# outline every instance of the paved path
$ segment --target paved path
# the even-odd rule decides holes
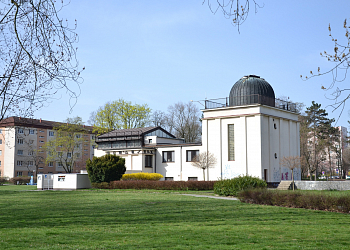
[[[181,194],[179,195],[191,196],[196,197],[211,198],[217,199],[230,200],[237,200],[239,199],[234,197],[230,197],[214,196],[203,195],[195,194]]]

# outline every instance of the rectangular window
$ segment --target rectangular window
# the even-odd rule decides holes
[[[23,134],[24,132],[23,128],[19,128],[18,131],[19,134]]]
[[[197,181],[198,179],[198,177],[188,177],[188,181]]]
[[[2,134],[2,129],[0,129],[0,134]]]
[[[24,142],[24,140],[22,139],[18,139],[18,144],[23,144]]]
[[[45,136],[39,136],[39,138],[45,138]]]
[[[54,136],[54,131],[49,131],[49,136]]]
[[[0,157],[2,154],[2,150],[0,150]]]
[[[174,162],[175,158],[174,157],[174,151],[163,151],[163,162]]]
[[[234,139],[234,126],[233,124],[229,124],[228,127],[228,159],[229,161],[233,161],[235,160],[235,156]]]
[[[173,177],[165,177],[165,181],[173,181]]]
[[[28,166],[33,166],[33,161],[28,161]]]
[[[28,155],[32,156],[33,154],[34,156],[34,151],[28,151]]]
[[[145,167],[152,167],[152,155],[145,155]]]
[[[23,155],[23,150],[18,150],[17,153],[17,155]]]
[[[43,143],[45,142],[41,140],[41,141],[38,142]]]
[[[58,162],[58,167],[63,167],[63,166],[62,162]]]
[[[49,167],[53,167],[53,162],[49,162],[48,165]]]
[[[60,182],[64,182],[65,180],[65,176],[58,176],[58,181]]]
[[[71,153],[67,153],[67,158],[71,158],[72,156],[72,154]]]
[[[17,161],[17,166],[22,166],[23,165],[23,161]]]
[[[34,134],[34,130],[33,129],[29,129],[29,134]]]
[[[17,171],[17,177],[19,177],[23,175],[23,172],[21,171]]]
[[[0,139],[0,144],[2,144],[2,139]]]
[[[45,133],[43,132],[45,131],[41,130],[38,132]]]
[[[81,136],[80,134],[76,134],[76,138],[78,139],[82,137]]]
[[[195,161],[195,159],[199,154],[199,150],[186,150],[186,160],[187,162],[191,162]]]
[[[1,165],[1,160],[0,162],[0,167]]]

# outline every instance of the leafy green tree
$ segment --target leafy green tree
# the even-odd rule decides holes
[[[89,133],[88,129],[83,126],[83,123],[81,117],[76,117],[74,118],[68,118],[64,123],[58,124],[52,129],[56,131],[55,132],[54,138],[45,143],[43,148],[47,153],[46,162],[56,162],[60,164],[64,169],[66,173],[72,173],[76,164],[76,162],[81,160],[82,152],[82,144],[84,139],[82,135],[83,134]]]
[[[99,108],[96,113],[92,113],[90,118],[94,123],[95,130],[100,134],[103,133],[118,129],[125,129],[142,127],[147,126],[150,122],[150,118],[151,110],[147,104],[140,105],[129,102],[122,99],[111,102],[107,102],[104,106]]]
[[[108,154],[101,157],[93,157],[93,160],[88,159],[86,168],[91,182],[94,183],[108,182],[113,181],[120,180],[122,176],[126,170],[125,163],[125,159],[121,157],[114,155]]]
[[[302,153],[307,154],[304,158],[307,162],[308,169],[310,173],[310,180],[312,176],[311,173],[315,173],[315,181],[317,177],[317,172],[319,165],[319,163],[323,160],[321,156],[322,151],[325,149],[328,134],[328,130],[334,120],[334,119],[327,119],[328,113],[323,109],[321,109],[321,104],[316,103],[312,100],[312,105],[306,109],[306,119],[304,125],[303,131],[307,141],[307,151]]]

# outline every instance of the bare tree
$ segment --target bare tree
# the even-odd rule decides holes
[[[331,63],[334,64],[328,70],[322,71],[319,66],[315,72],[311,71],[309,76],[304,77],[300,75],[302,79],[306,80],[316,76],[320,76],[330,74],[332,75],[332,80],[328,87],[322,86],[321,88],[327,92],[325,95],[327,99],[330,99],[334,101],[332,105],[329,105],[335,110],[341,107],[341,115],[345,106],[346,101],[350,98],[349,88],[341,88],[337,87],[337,83],[345,81],[347,76],[347,73],[350,67],[350,34],[349,32],[350,26],[347,25],[347,19],[345,19],[343,24],[344,32],[345,37],[343,42],[338,41],[338,39],[333,36],[330,24],[328,25],[329,35],[334,45],[333,52],[329,52],[325,51],[320,53],[321,56],[325,58]]]
[[[156,127],[158,126],[165,127],[166,125],[167,118],[165,113],[161,111],[157,110],[153,112],[151,118],[151,124],[152,122],[153,126],[157,126]]]
[[[212,153],[205,151],[207,152],[203,152],[196,156],[194,158],[191,164],[194,166],[203,170],[203,180],[205,180],[205,170],[207,169],[215,166],[217,161],[216,157]]]
[[[225,18],[230,19],[232,20],[232,24],[238,28],[238,32],[239,32],[239,28],[242,23],[247,19],[250,9],[250,4],[254,4],[255,13],[257,13],[258,8],[263,8],[254,0],[218,0],[214,1],[208,0],[203,0],[203,4],[207,3],[211,12],[215,14],[219,11],[221,11]]]
[[[80,75],[76,58],[76,54],[77,48],[73,46],[78,40],[78,35],[75,33],[76,21],[71,28],[68,22],[57,15],[65,5],[62,0],[59,4],[55,1],[45,0],[33,0],[29,1],[19,0],[0,0],[0,98],[0,120],[9,115],[31,116],[35,110],[39,109],[49,101],[60,89],[64,89],[71,98],[71,108],[75,103],[76,99],[79,95]],[[75,91],[72,83],[75,83],[78,90]]]
[[[294,189],[294,175],[293,170],[297,168],[300,168],[301,157],[297,156],[291,156],[287,157],[283,157],[280,162],[281,165],[286,168],[290,169],[292,172],[292,179],[293,191]]]
[[[166,121],[167,128],[169,132],[174,134],[177,138],[184,138],[186,142],[196,142],[201,140],[201,115],[199,109],[191,102],[185,103],[180,102],[168,107],[168,112],[167,116]]]

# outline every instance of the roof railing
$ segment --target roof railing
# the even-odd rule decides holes
[[[205,109],[213,109],[226,107],[233,106],[238,106],[254,104],[260,104],[275,107],[281,109],[286,110],[297,113],[298,111],[295,103],[283,100],[276,98],[272,98],[256,94],[254,95],[250,95],[234,97],[228,98],[230,97],[223,98],[219,98],[215,99],[205,100],[205,106],[204,104]]]

